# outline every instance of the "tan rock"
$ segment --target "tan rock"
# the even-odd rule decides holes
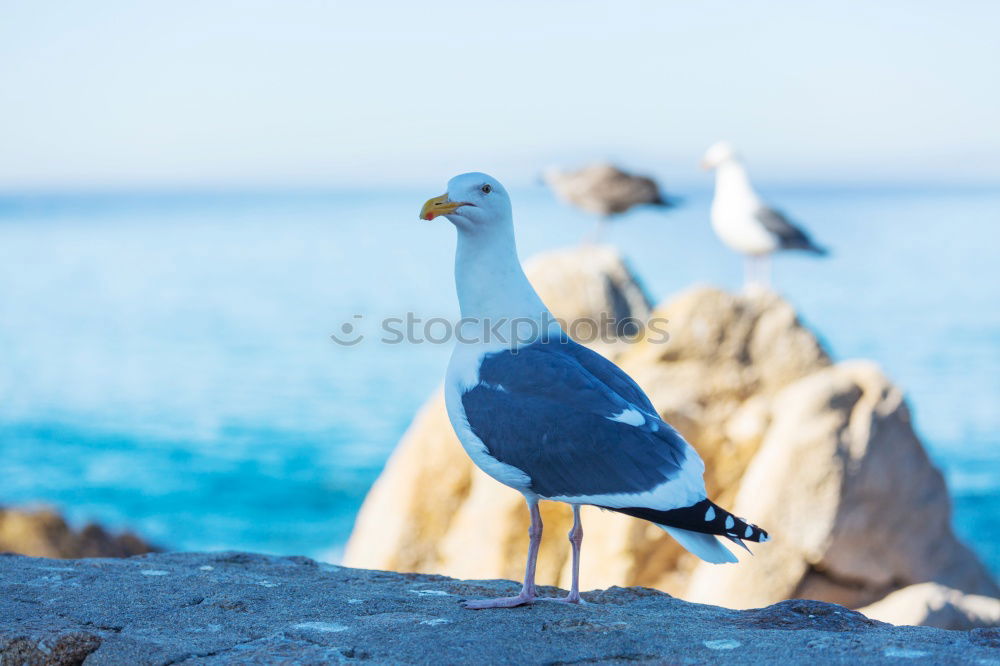
[[[650,337],[626,347],[615,360],[643,387],[662,416],[692,443],[706,462],[706,484],[711,496],[722,505],[731,504],[743,474],[763,438],[770,419],[769,399],[781,387],[829,364],[829,358],[815,337],[799,323],[791,306],[770,292],[735,295],[704,287],[687,290],[651,315],[659,321],[665,321],[670,337],[665,343]],[[627,570],[625,584],[654,586],[674,594],[684,593],[689,573],[699,562],[655,526],[614,514],[604,514],[597,525],[585,524],[589,545],[594,532],[603,543],[628,543],[611,570]],[[602,561],[595,561],[592,568],[605,572]],[[585,556],[581,571],[588,570]],[[567,570],[559,582],[566,584]],[[598,574],[597,581],[611,576]]]
[[[564,329],[580,342],[597,347],[616,343],[618,334],[631,335],[638,332],[649,316],[651,308],[649,299],[636,277],[617,250],[610,246],[598,245],[585,245],[575,248],[556,250],[537,255],[525,263],[525,271],[532,284],[550,310],[562,321]]]
[[[933,582],[928,582],[909,586],[892,593],[883,599],[859,610],[869,618],[897,625],[929,626],[953,630],[968,630],[980,627],[1000,627],[1000,599],[964,593]]]
[[[953,536],[950,526],[950,502],[943,482],[913,431],[901,393],[872,364],[855,362],[833,365],[815,336],[801,325],[792,307],[772,293],[758,292],[735,295],[704,287],[687,290],[653,313],[646,334],[633,343],[596,346],[640,383],[660,413],[692,443],[706,462],[706,484],[712,499],[772,531],[773,542],[754,546],[757,555],[736,566],[708,566],[682,549],[658,527],[617,514],[585,507],[581,576],[587,588],[643,584],[694,600],[735,607],[762,606],[796,596],[863,606],[911,584],[935,581],[966,594],[999,597],[997,586],[973,554]],[[345,563],[352,566],[447,574],[462,577],[521,577],[527,543],[527,516],[521,497],[475,470],[454,437],[437,394],[419,414],[365,502],[348,545]],[[582,248],[543,256],[530,264],[532,280],[557,316],[574,318],[644,311],[645,298],[624,263],[605,248]],[[539,583],[569,586],[568,507],[542,502],[545,533],[539,564]],[[665,320],[669,339],[654,334]]]
[[[1000,590],[973,554],[952,534],[950,502],[942,476],[932,465],[912,429],[909,413],[900,393],[871,362],[847,362],[816,372],[786,388],[771,400],[771,423],[762,445],[744,475],[732,510],[770,528],[773,542],[755,548],[756,557],[746,558],[738,568],[699,565],[684,596],[692,600],[738,608],[758,607],[790,597],[816,598],[856,607],[868,604],[903,586],[934,580],[965,592],[998,596]]]
[[[0,552],[10,552],[39,557],[66,558],[97,557],[125,557],[157,551],[133,533],[111,534],[98,525],[91,523],[78,531],[72,530],[58,513],[50,509],[39,509],[31,510],[7,508],[0,508]]]

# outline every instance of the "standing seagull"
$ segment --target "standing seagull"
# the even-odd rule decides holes
[[[801,250],[821,256],[827,255],[827,250],[815,244],[806,232],[793,224],[780,212],[764,204],[752,187],[745,169],[733,147],[727,142],[717,142],[708,149],[702,161],[703,168],[716,170],[715,192],[711,207],[711,222],[716,233],[725,244],[746,256],[745,281],[747,285],[760,283],[766,286],[769,282],[768,255],[780,250]]]
[[[707,499],[703,478],[704,465],[695,450],[668,424],[661,420],[649,399],[629,376],[602,356],[569,339],[526,279],[517,255],[510,199],[502,184],[482,173],[467,173],[451,179],[446,194],[427,201],[419,216],[425,220],[444,215],[458,230],[455,276],[464,329],[458,338],[447,372],[445,395],[449,418],[466,452],[486,474],[524,494],[530,512],[529,547],[523,588],[518,596],[465,602],[469,609],[512,607],[533,602],[537,598],[534,575],[543,526],[537,503],[543,499],[571,504],[575,520],[569,536],[572,548],[572,586],[564,602],[579,603],[579,566],[582,535],[579,506],[589,504],[647,520],[662,528],[694,554],[711,563],[737,562],[735,555],[718,540],[716,534],[744,547],[743,540],[762,542],[768,539],[765,531],[738,518]]]
[[[667,208],[675,206],[676,202],[663,195],[656,181],[649,177],[629,173],[609,164],[595,163],[574,171],[563,171],[553,168],[545,170],[541,177],[561,200],[584,211],[598,216],[597,226],[594,232],[594,240],[598,239],[606,222],[615,216],[623,214],[635,206],[650,205]]]

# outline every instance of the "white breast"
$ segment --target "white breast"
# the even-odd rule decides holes
[[[765,229],[755,216],[756,206],[748,202],[721,200],[717,197],[712,206],[711,219],[714,231],[727,246],[741,253],[755,255],[772,253],[778,248],[778,239]]]
[[[501,462],[490,455],[485,444],[473,432],[468,422],[461,396],[478,383],[480,364],[484,355],[504,348],[479,344],[459,344],[454,348],[447,372],[445,386],[445,397],[448,416],[457,436],[466,452],[476,465],[487,474],[498,481],[527,495],[533,495],[529,489],[531,480],[522,470]]]
[[[756,217],[756,213],[762,208],[763,204],[750,184],[749,179],[741,164],[733,159],[717,167],[716,186],[711,208],[711,220],[714,231],[725,244],[738,252],[753,255],[768,254],[778,249],[778,239],[765,228]]]

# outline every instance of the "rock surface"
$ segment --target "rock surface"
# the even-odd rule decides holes
[[[1000,600],[980,595],[963,593],[936,583],[922,583],[907,587],[892,593],[878,602],[860,609],[863,614],[875,620],[888,621],[897,624],[932,626],[947,629],[966,629],[972,627],[1000,627]]]
[[[91,523],[78,530],[73,530],[58,513],[50,509],[26,509],[0,508],[0,552],[10,552],[33,556],[61,558],[100,557],[125,557],[151,552],[158,550],[132,533],[111,534],[99,525]]]
[[[862,607],[910,585],[933,581],[963,593],[998,598],[1000,590],[975,555],[956,538],[951,528],[951,503],[944,483],[913,430],[903,395],[871,362],[833,363],[815,335],[801,324],[793,307],[772,293],[759,291],[735,295],[708,288],[693,288],[651,313],[669,331],[669,340],[647,334],[633,343],[597,347],[640,383],[664,418],[678,428],[706,462],[706,485],[712,499],[768,529],[774,539],[735,567],[702,564],[654,525],[585,506],[582,581],[588,586],[635,585],[654,587],[687,599],[736,608],[767,605],[791,597],[805,597]],[[345,565],[457,576],[519,578],[526,551],[527,514],[521,497],[475,469],[454,437],[439,392],[422,408],[364,503],[345,554]],[[600,262],[586,255],[589,250],[570,250],[531,263],[540,294],[557,316],[572,318],[580,312],[621,311],[616,302],[594,300],[604,273],[615,276],[618,291],[642,293],[640,286],[624,287],[622,280],[635,278],[604,249]],[[566,586],[569,580],[568,507],[542,502],[545,531],[537,572],[542,583]],[[573,293],[589,293],[583,305],[573,302]],[[572,288],[559,287],[561,275]]]
[[[56,560],[9,556],[0,558],[0,663],[35,664],[391,663],[396,664],[480,663],[516,664],[661,663],[894,663],[906,658],[937,664],[995,664],[1000,657],[1000,629],[982,629],[966,632],[886,625],[831,603],[794,600],[755,610],[739,611],[689,603],[646,588],[616,588],[585,593],[587,606],[542,603],[516,609],[467,612],[458,605],[464,598],[510,594],[518,587],[510,581],[465,581],[436,576],[369,571],[318,564],[303,557],[279,558],[241,553],[158,554],[122,559]]]

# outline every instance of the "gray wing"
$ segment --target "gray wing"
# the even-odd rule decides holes
[[[763,206],[755,212],[755,217],[766,230],[778,237],[780,248],[785,249],[796,249],[808,251],[816,254],[823,255],[827,254],[827,250],[815,244],[806,232],[789,221],[787,217],[777,210]]]
[[[531,480],[531,489],[543,497],[553,497],[645,492],[679,476],[690,447],[674,429],[658,418],[645,396],[629,377],[610,362],[598,363],[594,358],[583,355],[587,368],[576,358],[575,342],[560,340],[531,344],[514,352],[504,351],[487,355],[480,368],[478,383],[463,394],[462,402],[469,426],[494,458],[523,471]]]

